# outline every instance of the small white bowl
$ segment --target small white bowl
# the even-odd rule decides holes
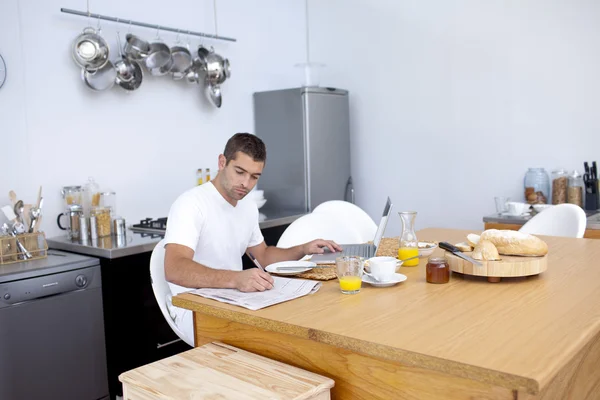
[[[418,242],[419,258],[422,258],[429,257],[438,246],[438,244],[433,242],[420,242],[422,241]]]

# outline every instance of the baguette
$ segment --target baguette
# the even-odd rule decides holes
[[[478,243],[480,239],[480,236],[475,234],[468,234],[467,237],[467,242],[471,247],[475,247]]]
[[[540,239],[532,235],[518,231],[508,230],[501,230],[491,229],[483,232],[480,237],[480,240],[487,240],[493,243],[500,254],[507,255],[534,256],[545,256],[548,252],[548,247],[546,243]]]
[[[469,252],[473,251],[473,247],[469,245],[469,244],[465,242],[463,242],[455,244],[456,247],[463,252]]]
[[[479,260],[487,260],[491,261],[500,260],[499,252],[492,242],[485,240],[480,240],[477,245],[474,249],[472,254],[472,258]]]

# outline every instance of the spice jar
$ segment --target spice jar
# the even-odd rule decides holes
[[[577,172],[579,171],[574,171],[569,178],[569,183],[567,201],[572,204],[578,205],[578,206],[583,208],[583,202],[584,184],[582,176]]]
[[[525,201],[530,204],[546,204],[548,201],[550,186],[549,178],[547,173],[544,168],[529,168],[524,180],[525,192]]]
[[[449,265],[446,259],[442,257],[440,258],[429,258],[426,267],[426,281],[429,283],[440,284],[449,283],[450,271]]]
[[[110,209],[103,207],[97,207],[92,209],[91,216],[95,217],[97,237],[105,237],[111,235],[111,220]]]
[[[559,169],[552,172],[552,204],[562,204],[567,202],[568,178],[568,172],[563,169]]]

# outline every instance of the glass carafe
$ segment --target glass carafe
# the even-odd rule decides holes
[[[66,186],[61,189],[62,196],[65,203],[65,207],[68,208],[73,205],[77,205],[82,206],[82,195],[83,191],[81,186]]]
[[[417,212],[409,211],[411,212],[398,212],[402,222],[402,233],[399,240],[398,259],[403,260],[420,255],[419,254],[418,249],[418,241],[414,229],[414,224]],[[410,267],[419,265],[419,258],[415,258],[403,263],[402,266]]]

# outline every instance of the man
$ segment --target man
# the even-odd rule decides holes
[[[332,241],[319,239],[287,249],[266,245],[258,224],[258,209],[252,201],[244,198],[256,185],[266,163],[266,148],[261,139],[248,133],[237,133],[228,140],[223,153],[218,158],[218,174],[213,180],[185,192],[175,202],[169,211],[165,241],[165,274],[173,295],[195,288],[232,288],[246,292],[270,290],[273,286],[273,279],[269,274],[257,268],[242,270],[242,256],[244,252],[253,254],[262,266],[281,261],[297,260],[308,254],[323,253],[326,246],[331,251],[341,251],[341,247]],[[189,338],[193,338],[192,316],[190,311],[174,307],[175,322]]]

